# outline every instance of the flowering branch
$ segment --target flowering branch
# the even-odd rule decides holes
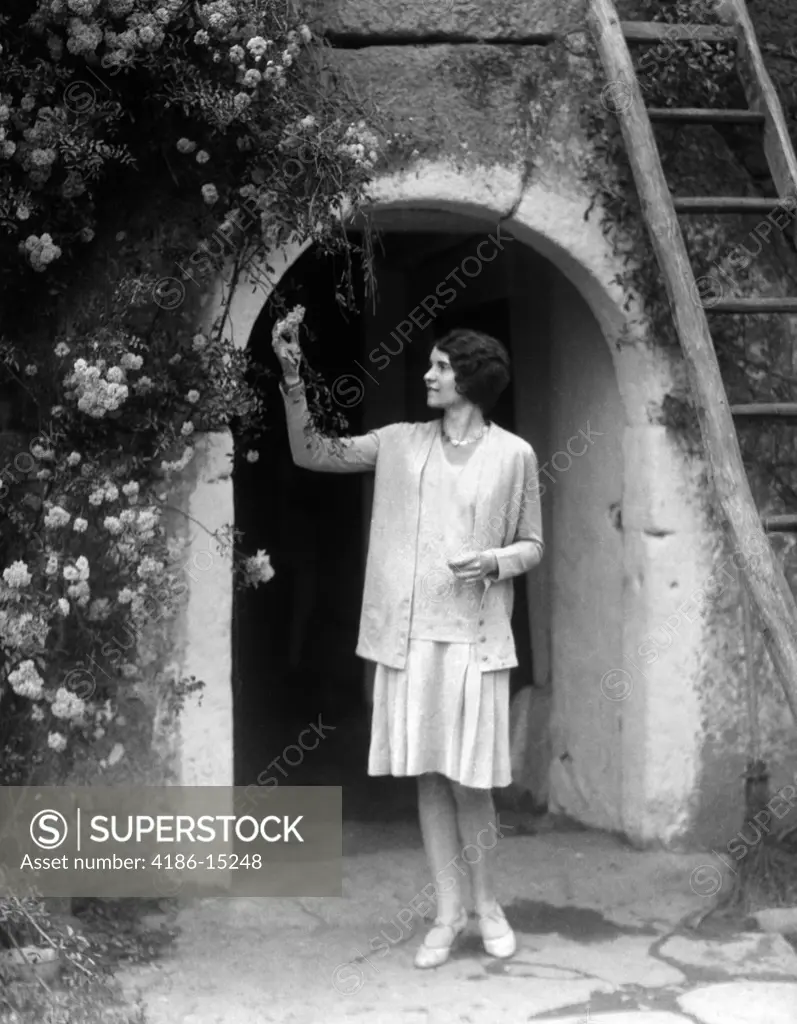
[[[156,0],[36,0],[23,11],[0,16],[0,262],[5,288],[19,298],[0,312],[1,371],[19,409],[49,409],[57,430],[49,440],[31,446],[27,471],[3,474],[7,541],[0,593],[0,745],[15,743],[29,761],[5,776],[21,781],[42,748],[66,760],[92,750],[109,769],[126,754],[119,696],[129,687],[155,682],[176,700],[201,684],[158,668],[157,657],[139,642],[147,630],[176,614],[186,588],[179,544],[169,537],[161,519],[169,491],[193,459],[197,434],[232,429],[246,460],[256,461],[251,442],[263,432],[264,406],[256,366],[223,335],[223,317],[200,332],[185,282],[204,290],[226,261],[255,265],[292,239],[311,239],[327,251],[356,252],[339,219],[342,206],[361,204],[386,143],[331,75],[323,44],[279,0]],[[158,197],[166,213],[148,262],[121,224],[141,206],[142,193]],[[275,575],[267,551],[241,555],[232,530],[207,533],[231,553],[237,583],[259,587]],[[98,255],[103,274],[97,282],[89,271]]]

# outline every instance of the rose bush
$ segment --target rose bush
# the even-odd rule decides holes
[[[240,276],[289,240],[310,239],[327,250],[353,251],[338,217],[344,205],[357,207],[388,139],[328,68],[323,45],[290,6],[275,0],[217,0],[194,3],[164,0],[29,0],[8,4],[0,18],[0,270],[3,289],[19,298],[0,313],[0,360],[4,399],[26,441],[5,462],[0,489],[4,518],[0,624],[0,746],[7,751],[0,783],[22,785],[47,757],[61,770],[90,751],[102,767],[111,767],[125,755],[124,730],[116,708],[122,688],[156,681],[176,704],[200,683],[163,668],[139,641],[151,623],[173,617],[186,582],[185,552],[163,526],[172,486],[191,463],[197,434],[231,428],[243,459],[257,459],[248,446],[262,428],[263,405],[257,367],[223,334],[223,318],[201,328],[184,282],[207,288],[225,264]],[[241,554],[231,527],[211,536],[219,551],[232,556],[238,583],[257,586],[274,575],[267,553]],[[151,202],[166,222],[150,264],[124,220]],[[162,264],[191,245],[190,267],[164,276]]]

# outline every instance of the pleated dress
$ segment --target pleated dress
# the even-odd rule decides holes
[[[464,786],[485,790],[511,784],[509,728],[509,669],[482,673],[477,656],[480,610],[485,583],[458,581],[446,562],[474,548],[475,511],[481,465],[484,455],[483,437],[476,445],[451,448],[437,436],[421,476],[420,513],[407,663],[401,670],[376,663],[368,775],[414,776],[435,771]]]

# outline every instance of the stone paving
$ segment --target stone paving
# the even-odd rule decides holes
[[[428,923],[397,916],[428,881],[417,832],[408,825],[355,826],[346,846],[357,851],[346,856],[344,899],[206,900],[180,910],[181,937],[172,956],[156,965],[127,971],[121,978],[130,993],[141,992],[151,1024],[520,1024],[529,1021],[590,1024],[797,1024],[797,953],[784,936],[759,932],[685,932],[679,922],[703,903],[690,889],[691,873],[705,862],[705,856],[634,851],[609,837],[585,831],[504,839],[497,850],[496,876],[501,900],[519,936],[518,954],[509,962],[493,961],[482,952],[475,926],[451,960],[437,971],[414,970],[412,956]]]

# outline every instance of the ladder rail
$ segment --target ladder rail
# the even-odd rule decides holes
[[[792,145],[785,115],[772,79],[767,70],[754,27],[745,0],[726,0],[728,14],[735,22],[737,33],[737,61],[739,73],[750,109],[764,114],[764,149],[774,183],[781,198],[790,200],[792,216],[797,205],[797,156]],[[792,233],[797,240],[797,218],[791,225]]]
[[[792,713],[797,722],[797,605],[763,527],[744,468],[738,440],[705,312],[695,297],[698,290],[641,91],[613,0],[589,0],[587,19],[609,82],[623,82],[627,99],[617,112],[650,240],[662,272],[693,391],[702,436],[717,495],[732,543],[744,556],[742,569],[768,635],[770,651]]]

